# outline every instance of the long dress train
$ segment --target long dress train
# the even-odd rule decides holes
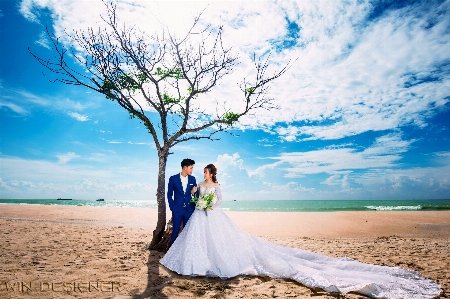
[[[183,275],[220,277],[225,279],[239,275],[269,276],[279,278],[290,278],[308,287],[315,288],[320,288],[328,292],[347,293],[353,291],[375,298],[408,299],[431,298],[438,296],[441,292],[440,286],[429,279],[425,278],[418,272],[401,268],[375,265],[362,263],[347,257],[339,258],[333,258],[300,249],[291,248],[274,244],[252,235],[239,228],[227,215],[222,212],[219,206],[222,200],[220,187],[216,186],[207,188],[200,184],[200,195],[213,192],[218,199],[212,211],[195,210],[185,227],[174,243],[162,259],[160,263],[169,269]]]

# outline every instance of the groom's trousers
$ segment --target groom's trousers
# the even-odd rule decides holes
[[[183,210],[177,211],[172,211],[172,223],[173,225],[171,239],[171,244],[173,244],[179,233],[181,224],[183,224],[183,228],[185,226],[191,216],[193,212],[190,211],[185,208],[181,209]]]

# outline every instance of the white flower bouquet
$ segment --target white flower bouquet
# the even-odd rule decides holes
[[[197,196],[193,196],[195,197],[191,199],[191,202],[194,202],[196,206],[196,209],[203,210],[206,212],[208,211],[206,210],[212,210],[213,205],[216,203],[216,199],[217,200],[214,192],[210,192],[212,193],[205,194],[199,198]]]

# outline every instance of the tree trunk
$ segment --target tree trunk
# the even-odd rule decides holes
[[[154,250],[165,252],[170,247],[172,227],[171,220],[167,224],[167,228],[165,231],[166,225],[166,205],[165,200],[166,194],[165,177],[166,167],[168,152],[159,152],[158,155],[159,159],[158,182],[157,192],[158,214],[158,218],[156,227],[153,233],[153,237],[147,249]]]

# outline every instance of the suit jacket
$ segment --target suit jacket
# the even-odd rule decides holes
[[[186,192],[183,192],[183,188],[180,176],[180,174],[177,174],[170,177],[168,182],[167,197],[168,201],[170,210],[174,212],[180,212],[184,210],[182,209],[187,209],[188,211],[193,212],[195,208],[195,204],[190,202],[192,197],[191,192],[192,188],[197,185],[195,177],[188,175],[188,183],[186,188]],[[199,192],[197,191],[197,197]]]

